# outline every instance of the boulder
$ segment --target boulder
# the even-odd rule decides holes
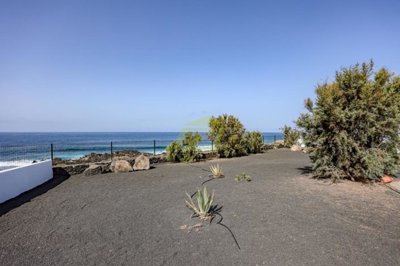
[[[150,169],[150,162],[149,158],[143,155],[139,155],[135,160],[134,167],[133,165],[133,170],[137,171],[138,170],[146,170]]]
[[[117,160],[112,162],[110,167],[112,172],[116,173],[120,173],[129,172],[133,171],[133,169],[131,165],[128,161],[124,160]]]
[[[111,172],[110,167],[111,169],[111,162],[106,162],[108,163],[99,163],[95,164],[101,166],[102,172],[103,173],[107,173]]]
[[[103,171],[103,167],[100,165],[91,165],[86,169],[84,170],[83,174],[86,176],[91,176],[101,174]]]
[[[292,145],[291,147],[291,151],[301,151],[302,149],[300,145]]]

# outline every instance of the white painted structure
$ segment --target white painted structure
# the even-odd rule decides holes
[[[53,177],[52,166],[52,161],[50,160],[34,163],[29,165],[0,171],[0,203],[2,203],[44,183]]]

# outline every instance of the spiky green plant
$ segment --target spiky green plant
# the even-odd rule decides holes
[[[252,180],[251,176],[244,173],[241,174],[236,176],[235,179],[238,182],[243,180],[248,182],[252,181]]]
[[[213,176],[213,177],[218,178],[223,177],[224,175],[220,166],[218,165],[220,164],[215,164],[217,165],[212,165],[210,166],[210,170]]]
[[[198,217],[201,219],[207,219],[211,217],[212,217],[211,208],[214,198],[214,192],[210,195],[208,192],[206,187],[203,187],[203,189],[197,189],[196,196],[196,203],[195,203],[190,195],[186,192],[186,194],[188,198],[189,199],[185,201],[187,207],[193,211],[194,212],[192,216],[193,217]]]

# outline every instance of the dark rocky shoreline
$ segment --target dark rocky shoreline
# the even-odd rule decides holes
[[[53,163],[53,171],[55,176],[63,175],[67,174],[71,176],[83,173],[84,171],[92,165],[98,165],[102,167],[102,173],[106,173],[111,172],[110,168],[112,161],[120,160],[124,160],[128,162],[132,165],[135,163],[135,159],[140,155],[144,155],[149,158],[151,166],[154,166],[155,164],[164,163],[168,162],[166,158],[166,153],[158,154],[156,155],[148,153],[143,153],[136,151],[119,151],[114,153],[112,157],[108,153],[104,154],[100,154],[92,153],[77,159],[64,160],[59,158],[54,158]],[[205,160],[210,159],[216,157],[210,152],[202,152],[201,160]]]
[[[156,164],[169,162],[166,157],[166,153],[158,154],[144,153],[134,150],[128,150],[126,151],[118,151],[114,152],[112,156],[108,153],[102,154],[92,153],[84,156],[78,159],[70,159],[66,160],[58,158],[53,158],[53,168],[54,176],[63,176],[68,175],[70,176],[74,175],[81,174],[88,168],[93,165],[101,166],[102,173],[107,173],[112,171],[110,169],[112,161],[120,160],[124,160],[128,162],[132,165],[135,163],[135,159],[140,155],[144,155],[149,158],[151,166],[154,166]],[[210,151],[201,152],[200,162],[201,161],[209,160],[218,158],[218,156]],[[263,150],[275,149],[284,148],[283,143],[278,141],[273,144],[265,144]]]

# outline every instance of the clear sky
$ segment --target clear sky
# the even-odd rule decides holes
[[[303,99],[314,95],[315,85],[333,79],[336,69],[373,58],[377,67],[384,66],[400,75],[400,1],[265,1],[180,0],[110,1],[1,0],[0,5],[0,131],[178,131],[193,120],[224,113],[234,114],[240,118],[247,128],[265,131],[276,131],[285,124],[291,124],[303,110]]]

